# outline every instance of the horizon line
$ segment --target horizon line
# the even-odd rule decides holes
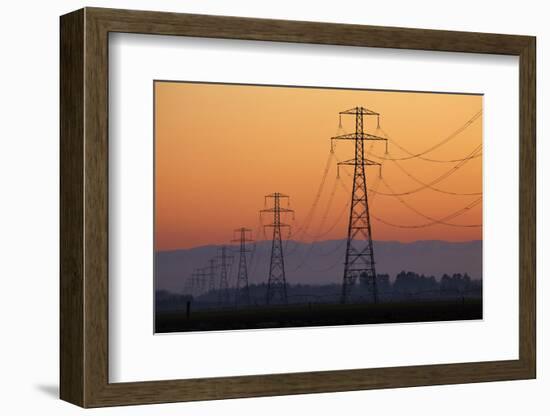
[[[407,242],[396,240],[371,240],[375,243],[388,243],[411,244],[426,242],[440,242],[452,244],[462,244],[478,242],[482,242],[484,239],[475,239],[471,240],[455,241],[436,239],[428,239],[426,240],[416,240]],[[168,252],[190,250],[211,247],[234,246],[238,246],[238,243],[234,243],[228,242],[227,244],[219,243],[205,244],[186,248],[182,247],[180,248],[160,249],[154,248],[154,253],[163,252]],[[345,240],[348,238],[343,238],[339,239],[335,239],[318,241],[307,242],[295,240],[285,240],[282,244],[291,242],[299,244],[313,244]],[[271,242],[271,239],[265,239],[261,240],[257,240],[253,243],[249,243],[252,245],[255,243]]]

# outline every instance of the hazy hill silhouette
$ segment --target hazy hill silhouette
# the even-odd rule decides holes
[[[392,241],[374,241],[377,274],[390,274],[392,280],[401,270],[413,270],[418,274],[434,275],[438,279],[445,273],[467,273],[474,279],[482,279],[482,241],[454,242],[429,240],[407,243]],[[331,240],[310,244],[291,241],[285,245],[285,261],[287,280],[294,284],[321,284],[341,282],[345,249],[345,240]],[[186,280],[196,268],[206,266],[209,259],[216,256],[218,247],[213,245],[179,250],[157,252],[155,261],[156,289],[180,293],[183,289]],[[267,280],[270,259],[271,241],[261,241],[255,244],[254,254],[249,254],[249,283],[261,283]],[[230,285],[234,282],[238,259],[238,247],[231,246],[234,250],[234,262],[230,275]]]

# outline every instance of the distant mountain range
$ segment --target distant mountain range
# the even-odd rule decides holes
[[[407,243],[392,241],[374,241],[374,248],[377,274],[389,274],[392,281],[400,271],[412,271],[420,274],[433,275],[439,280],[442,274],[467,273],[474,279],[482,279],[482,241],[454,242],[429,240]],[[303,243],[291,241],[285,243],[285,265],[287,281],[296,284],[322,284],[340,282],[342,278],[346,240],[331,240],[312,243]],[[208,260],[217,255],[221,246],[212,245],[171,251],[161,251],[156,253],[155,266],[156,289],[179,293],[183,290],[186,278],[190,277],[194,269],[207,266]],[[267,282],[271,249],[271,241],[261,241],[250,247],[254,249],[248,256],[249,283]],[[234,257],[229,279],[230,286],[235,281],[238,263],[238,246],[229,246]]]

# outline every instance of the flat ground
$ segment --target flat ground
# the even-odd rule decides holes
[[[459,300],[448,300],[382,303],[376,304],[300,304],[265,306],[258,306],[246,308],[232,308],[192,311],[192,305],[189,315],[186,311],[166,312],[160,312],[156,314],[156,333],[195,331],[250,329],[269,328],[342,325],[359,324],[394,323],[438,321],[467,320],[482,319],[482,299],[463,299]]]

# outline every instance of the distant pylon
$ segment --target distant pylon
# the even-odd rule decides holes
[[[207,280],[208,276],[205,270],[205,268],[198,268],[197,271],[196,275],[198,284],[198,289],[199,287],[200,294],[204,294],[207,290]]]
[[[216,286],[216,277],[215,273],[216,267],[216,259],[214,258],[209,260],[208,273],[208,291],[211,292],[215,290]]]
[[[201,274],[200,269],[195,269],[192,274],[191,277],[191,287],[193,296],[199,296],[202,292],[202,287],[201,282],[202,284],[201,278]]]
[[[246,305],[250,305],[250,297],[248,279],[248,275],[246,253],[251,252],[246,247],[246,242],[252,242],[253,240],[246,237],[246,233],[251,231],[251,229],[242,227],[234,231],[239,233],[239,238],[231,240],[234,242],[239,242],[240,246],[239,251],[239,262],[237,276],[235,298],[235,303],[238,305],[242,304]]]
[[[194,296],[198,295],[197,294],[197,286],[196,275],[196,271],[193,271],[189,279],[190,283],[190,293]]]
[[[273,213],[273,222],[263,227],[273,227],[272,245],[269,274],[268,282],[266,303],[269,304],[276,300],[282,303],[287,303],[287,292],[283,249],[281,233],[281,227],[290,227],[290,225],[281,222],[281,213],[293,213],[293,210],[286,208],[281,208],[280,204],[280,200],[285,198],[288,200],[289,196],[276,192],[265,196],[265,201],[269,198],[273,198],[273,207],[268,209],[261,210],[260,215],[263,213]]]
[[[193,295],[194,287],[194,278],[192,277],[188,277],[187,279],[186,277],[184,288],[184,293],[189,295]]]
[[[220,282],[219,289],[218,300],[220,304],[225,305],[229,304],[230,300],[229,288],[228,277],[228,268],[229,266],[228,261],[232,259],[232,256],[227,256],[227,249],[226,245],[221,247],[220,264]]]
[[[342,304],[348,302],[351,297],[351,290],[358,280],[364,280],[372,292],[374,302],[378,303],[378,297],[374,256],[366,180],[365,166],[375,165],[381,168],[381,164],[365,158],[364,141],[386,141],[386,152],[387,150],[387,139],[369,134],[364,132],[364,116],[376,116],[379,125],[379,114],[363,107],[356,107],[339,113],[341,119],[341,115],[355,115],[355,132],[334,137],[330,140],[353,140],[355,144],[355,158],[337,164],[354,166],[353,182],[348,227],[347,240],[341,299]]]

